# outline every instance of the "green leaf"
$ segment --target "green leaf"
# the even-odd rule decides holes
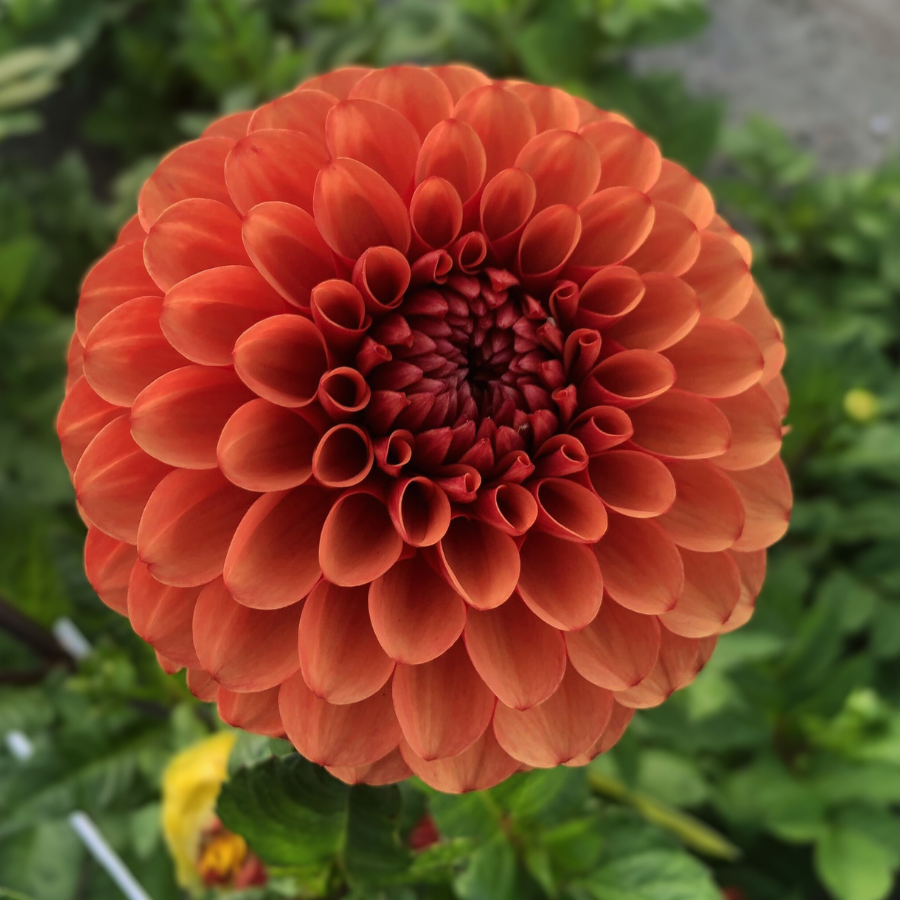
[[[861,831],[838,824],[826,828],[816,845],[815,858],[816,869],[823,882],[837,900],[882,900],[890,894],[893,883],[893,870],[897,864],[896,850],[885,846]]]
[[[455,894],[462,900],[514,900],[516,881],[516,860],[513,848],[503,836],[497,836],[474,853],[467,870],[455,880]]]
[[[344,863],[348,878],[351,882],[384,883],[408,869],[411,862],[411,853],[402,845],[398,831],[399,816],[402,802],[399,789],[394,785],[377,788],[358,784],[350,790],[348,827],[344,855]]]

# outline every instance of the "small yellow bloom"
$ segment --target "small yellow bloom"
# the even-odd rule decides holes
[[[876,417],[879,411],[879,399],[867,390],[857,388],[847,392],[843,399],[843,407],[847,416],[855,421],[862,423],[867,423]]]
[[[245,839],[238,835],[224,830],[210,837],[201,852],[198,864],[198,868],[203,881],[208,884],[228,883],[239,872],[247,859],[248,849]]]
[[[210,852],[210,866],[216,853],[233,853],[234,849],[210,850],[216,842],[212,842],[205,848],[201,846],[204,833],[216,824],[215,806],[222,784],[226,780],[228,758],[237,737],[234,732],[220,732],[186,749],[173,758],[163,775],[162,826],[166,842],[176,865],[176,877],[181,887],[200,888],[204,882],[198,864]]]

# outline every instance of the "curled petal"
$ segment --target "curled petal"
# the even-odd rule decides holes
[[[520,599],[513,597],[498,608],[483,611],[471,610],[468,614],[465,631],[465,644],[472,663],[482,679],[502,703],[515,709],[527,709],[548,699],[558,688],[566,669],[565,643],[560,632],[531,613]]]
[[[586,487],[564,478],[544,478],[532,486],[531,490],[537,502],[538,512],[535,528],[564,539],[581,543],[594,543],[601,538],[607,527],[607,515],[604,505],[596,495]]]
[[[681,389],[712,398],[732,397],[742,393],[758,382],[763,371],[764,361],[758,346],[752,336],[740,326],[733,323],[703,316],[685,338],[664,352],[666,356],[674,365],[678,373],[678,384]]]
[[[431,248],[443,248],[448,246],[455,240],[462,226],[463,218],[463,210],[458,193],[450,182],[434,175],[426,179],[419,185],[413,195],[410,206],[410,218],[413,231],[422,243]]]
[[[137,634],[168,659],[180,666],[199,669],[200,663],[193,645],[192,628],[193,613],[201,587],[183,588],[166,585],[154,579],[146,565],[139,561],[133,565],[128,584],[127,613],[132,627]]]
[[[300,132],[313,139],[324,148],[326,141],[326,120],[331,109],[339,102],[334,95],[321,90],[306,89],[295,91],[263,105],[252,113],[246,130],[247,134],[262,130],[283,129]]]
[[[285,734],[278,706],[279,687],[275,687],[257,692],[235,692],[219,686],[216,698],[218,712],[223,721],[232,726],[252,733],[274,738],[282,738]]]
[[[287,309],[281,297],[270,286],[257,270],[248,266],[225,266],[200,272],[182,281],[167,292],[158,321],[164,335],[175,349],[193,362],[213,366],[231,365],[235,342],[245,330],[260,320],[283,312]]]
[[[715,214],[714,201],[708,189],[681,166],[669,160],[663,160],[658,178],[649,190],[649,194],[654,201],[663,201],[675,206],[687,215],[700,230],[705,229],[712,221]]]
[[[373,786],[379,786],[396,783],[404,780],[413,774],[400,752],[399,748],[395,748],[384,757],[371,764],[360,766],[325,767],[329,773],[340,780],[350,785],[365,784]]]
[[[539,210],[555,204],[578,206],[594,192],[600,178],[600,160],[593,146],[581,136],[573,131],[552,130],[541,132],[524,146],[515,160],[515,166],[528,173],[535,182],[537,194],[535,208]]]
[[[648,454],[631,450],[614,450],[599,455],[591,459],[588,469],[590,480],[597,494],[610,509],[622,514],[642,518],[658,516],[670,508],[675,499],[675,481],[664,464]]]
[[[316,285],[335,276],[335,266],[331,252],[320,234],[313,218],[303,210],[288,203],[268,202],[254,208],[243,218],[242,239],[247,252],[255,267],[278,293],[295,306],[305,309],[310,306],[310,293]]]
[[[162,292],[148,272],[144,263],[143,248],[145,243],[134,241],[114,248],[97,262],[85,276],[76,313],[76,331],[83,345],[87,341],[91,329],[109,312],[126,301],[145,296],[161,296]]]
[[[623,443],[631,437],[634,429],[628,414],[614,406],[596,406],[583,411],[573,422],[570,432],[584,447],[590,457]]]
[[[602,190],[588,198],[579,208],[583,224],[581,239],[570,260],[570,269],[590,271],[604,266],[617,264],[631,256],[644,242],[652,229],[655,213],[652,202],[646,195],[628,187],[614,187]]]
[[[659,178],[662,162],[660,150],[652,140],[629,124],[624,122],[609,120],[593,122],[581,128],[581,134],[595,148],[601,163],[600,189],[618,186],[630,187],[643,192],[648,191]]]
[[[728,620],[721,629],[721,633],[727,633],[741,627],[749,621],[753,613],[757,596],[759,595],[766,574],[766,551],[762,550],[747,552],[737,552],[729,551],[737,565],[740,573],[741,587],[740,597]]]
[[[289,606],[304,598],[322,577],[318,559],[318,546],[321,528],[330,509],[332,498],[329,493],[313,484],[282,493],[268,493],[256,500],[238,525],[228,548],[223,569],[225,583],[234,598],[245,606],[267,610]]]
[[[228,369],[199,366],[186,366],[163,375],[138,395],[131,410],[131,430],[137,444],[154,458],[171,465],[189,469],[208,469],[217,466],[216,448],[226,422],[238,408],[253,398],[252,392]]]
[[[737,605],[741,594],[741,582],[740,573],[731,553],[726,551],[715,553],[699,553],[682,549],[681,553],[685,572],[685,584],[682,593],[673,609],[660,617],[660,622],[670,631],[683,637],[698,638],[720,633]]]
[[[478,135],[484,148],[486,159],[485,179],[489,180],[502,170],[512,166],[519,152],[536,133],[534,117],[524,101],[500,85],[486,85],[469,92],[459,100],[453,111],[454,118],[470,125]]]
[[[278,405],[290,408],[306,406],[316,397],[320,380],[327,369],[327,358],[323,338],[313,322],[295,315],[286,314],[271,317],[261,321],[242,334],[235,345],[234,356],[235,370],[242,381],[258,395]]]
[[[349,282],[332,278],[319,284],[311,291],[310,306],[313,319],[323,336],[328,347],[339,353],[350,353],[358,347],[372,321],[365,310],[365,302],[360,292]]]
[[[370,697],[383,687],[394,671],[394,662],[381,647],[372,628],[367,609],[367,588],[363,586],[349,588],[336,586],[323,581],[312,590],[304,604],[299,627],[299,646],[301,670],[305,681],[316,696],[334,704],[353,704]]]
[[[641,682],[655,666],[660,648],[660,629],[657,617],[633,612],[606,596],[595,619],[582,630],[564,634],[570,663],[581,676],[596,685],[611,691],[628,690]]]
[[[624,409],[631,409],[662,395],[672,387],[676,379],[676,368],[664,357],[655,352],[643,350],[624,350],[607,358],[594,369],[582,389],[585,402],[592,403],[612,404]]]
[[[348,423],[343,423],[334,426],[325,433],[320,440],[312,457],[312,467],[313,475],[319,483],[327,487],[336,488],[350,487],[361,482],[370,472],[374,462],[374,453],[371,441],[365,431],[358,426]]]
[[[462,640],[458,641],[440,657],[419,665],[398,664],[393,679],[393,694],[394,708],[405,738],[416,755],[426,760],[455,756],[474,744],[490,725],[496,699],[472,665]]]
[[[137,549],[132,544],[121,541],[107,535],[95,527],[89,527],[84,550],[85,569],[88,581],[104,604],[119,614],[127,616],[127,594],[131,572],[138,558]]]
[[[230,484],[218,470],[196,471],[177,469],[165,477],[151,495],[143,514],[138,532],[138,548],[141,560],[148,565],[151,574],[159,581],[173,586],[192,587],[207,583],[220,575],[228,548],[236,527],[254,500],[256,495]]]
[[[579,327],[599,329],[605,328],[633,311],[640,304],[645,293],[644,280],[633,269],[623,266],[608,266],[590,277],[579,292],[575,322]]]
[[[286,202],[312,213],[313,192],[319,170],[329,159],[328,153],[319,141],[300,132],[274,129],[255,131],[243,138],[234,146],[225,162],[225,177],[231,199],[240,213],[244,215],[258,204],[271,201]]]
[[[160,328],[161,299],[157,297],[143,297],[127,301],[111,311],[92,329],[83,351],[84,374],[95,391],[104,399],[119,406],[130,406],[138,394],[160,375],[186,364],[187,360],[168,343]]]
[[[231,205],[224,177],[224,166],[226,158],[234,145],[234,140],[226,137],[212,136],[202,138],[182,145],[165,156],[141,190],[138,202],[138,216],[142,227],[147,233],[165,211],[178,202],[191,198],[204,198]]]
[[[454,103],[458,102],[461,97],[478,87],[491,84],[491,79],[483,73],[471,67],[457,64],[433,66],[429,70],[439,77],[449,89]]]
[[[696,291],[703,315],[723,319],[733,319],[747,305],[754,286],[749,267],[734,247],[726,240],[709,232],[701,234],[701,253],[691,269],[682,276],[683,280]]]
[[[613,710],[608,723],[598,740],[584,753],[575,757],[564,765],[578,767],[586,765],[597,756],[610,750],[620,740],[632,719],[634,715],[635,710],[613,702]]]
[[[486,155],[479,136],[471,126],[456,119],[447,119],[437,124],[424,140],[416,165],[416,183],[420,184],[430,178],[438,176],[452,185],[463,205],[473,198],[484,182],[486,170]]]
[[[656,522],[610,513],[608,529],[602,540],[592,548],[603,574],[606,590],[615,601],[626,608],[643,615],[657,615],[673,608],[683,589],[684,573],[680,555],[674,543]]]
[[[496,529],[514,536],[525,534],[535,522],[538,514],[537,504],[532,494],[525,488],[518,484],[504,483],[480,492],[476,501],[474,509],[476,515]]]
[[[329,113],[326,129],[328,148],[333,158],[346,157],[358,160],[383,177],[401,197],[408,197],[415,173],[420,146],[419,136],[408,120],[400,113],[380,103],[365,99],[354,99],[341,102]]]
[[[744,552],[760,550],[772,545],[786,533],[792,501],[790,480],[782,460],[777,456],[761,466],[752,469],[730,472],[729,477],[740,497],[745,513],[744,528],[739,540],[732,546],[734,550]]]
[[[612,694],[582,678],[573,667],[568,667],[563,680],[556,692],[546,701],[523,712],[499,703],[494,718],[494,732],[500,746],[512,756],[527,765],[543,768],[550,768],[564,763],[585,752],[597,741],[610,719],[613,705]]]
[[[451,518],[451,506],[445,492],[431,480],[421,475],[395,482],[388,499],[388,508],[395,528],[406,543],[416,547],[432,546],[444,537],[449,527]]]
[[[126,416],[122,408],[109,403],[98,396],[87,381],[82,375],[73,384],[66,395],[57,417],[56,428],[61,443],[63,458],[70,472],[74,472],[82,455],[95,436],[108,424],[115,419]]]
[[[522,567],[518,585],[519,594],[534,614],[556,629],[567,631],[582,629],[597,615],[603,596],[603,576],[596,559],[589,548],[549,535],[530,532],[521,549]]]
[[[351,367],[337,367],[326,372],[321,378],[318,391],[318,401],[331,419],[338,420],[349,418],[364,409],[371,397],[371,390],[361,373]]]
[[[696,324],[700,316],[700,306],[695,291],[679,278],[659,273],[647,273],[642,278],[645,290],[639,305],[624,318],[613,323],[606,333],[611,338],[627,348],[661,351],[681,340]]]
[[[721,456],[728,449],[731,438],[730,424],[724,414],[710,401],[686,391],[674,389],[637,409],[631,411],[631,419],[634,427],[633,444],[657,455],[682,459],[701,459]]]
[[[580,116],[573,97],[561,89],[523,82],[514,82],[506,84],[506,89],[515,94],[525,102],[532,114],[538,134],[553,129],[559,129],[572,131],[578,128]]]
[[[451,115],[453,101],[449,89],[438,76],[427,70],[411,66],[393,66],[389,68],[371,71],[350,90],[350,97],[372,100],[398,111],[411,123],[419,135],[423,139],[436,124]]]
[[[382,315],[400,305],[410,282],[411,274],[409,263],[403,254],[393,247],[382,246],[366,249],[356,263],[353,270],[353,283],[360,292],[367,308],[375,315]]]
[[[738,396],[717,401],[716,406],[727,419],[731,429],[731,442],[727,451],[715,459],[716,465],[729,470],[740,470],[756,468],[767,462],[778,453],[782,438],[781,418],[773,402],[765,390],[757,384]]]
[[[453,757],[427,761],[418,756],[405,741],[399,746],[403,757],[415,775],[431,787],[444,793],[457,794],[478,790],[484,790],[499,784],[520,768],[520,763],[505,752],[497,742],[491,728],[485,730],[481,737],[464,752]]]
[[[587,451],[578,439],[569,434],[558,434],[545,441],[535,455],[535,473],[538,478],[555,477],[564,477],[583,470],[588,466],[589,456]]]
[[[353,493],[344,495],[335,503],[323,525],[319,547],[319,561],[326,579],[336,585],[351,586],[369,583],[389,570],[399,558],[403,548],[403,541],[394,528],[390,515],[382,501],[369,493]]]
[[[685,687],[693,681],[705,663],[703,651],[705,647],[704,639],[687,638],[674,634],[663,627],[660,632],[661,641],[658,659],[652,671],[638,686],[616,694],[616,701],[621,705],[634,708],[648,708],[658,706],[676,691]]]
[[[366,75],[372,71],[371,67],[357,66],[345,66],[309,79],[302,83],[294,92],[299,92],[307,90],[318,90],[332,95],[341,100],[347,99],[355,85]]]
[[[542,209],[528,222],[521,236],[517,261],[519,271],[526,279],[548,279],[559,273],[577,246],[582,233],[582,221],[575,207],[559,204]]]
[[[230,207],[213,200],[199,199],[187,199],[169,207],[154,223],[144,243],[144,261],[147,271],[161,290],[166,291],[184,279],[206,269],[232,265],[247,265],[249,260],[241,239],[241,220]]]
[[[193,641],[202,666],[221,686],[240,692],[257,692],[276,687],[296,672],[300,666],[296,636],[301,609],[299,605],[277,610],[256,610],[237,603],[225,587],[220,578],[203,588],[197,600],[193,617]]]
[[[626,262],[640,272],[659,272],[677,276],[681,275],[688,271],[696,261],[700,253],[702,243],[700,233],[697,228],[686,215],[673,205],[658,201],[654,203],[655,215],[653,226],[646,240]]]
[[[396,430],[390,434],[376,440],[374,445],[376,459],[380,468],[389,475],[394,476],[398,475],[403,467],[409,463],[412,458],[415,439],[410,431]]]
[[[520,566],[519,551],[511,537],[483,522],[460,517],[452,521],[447,533],[438,544],[438,556],[447,580],[470,605],[477,609],[489,609],[500,605],[510,597],[519,579]]]
[[[741,536],[745,522],[745,514],[740,495],[727,475],[710,462],[702,461],[672,461],[667,464],[676,482],[676,500],[670,510],[657,520],[680,547],[701,552],[715,552],[733,547]]]
[[[80,459],[73,478],[78,501],[92,523],[114,538],[136,544],[139,521],[149,496],[166,474],[172,469],[147,454],[134,442],[127,417],[123,416],[114,420],[101,430]]]

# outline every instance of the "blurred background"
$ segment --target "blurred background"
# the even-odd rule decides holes
[[[122,895],[85,851],[65,820],[74,808],[88,811],[155,900],[181,897],[160,832],[160,779],[171,756],[214,730],[213,714],[158,668],[150,650],[94,596],[82,573],[83,530],[53,430],[80,278],[134,210],[136,191],[166,149],[198,135],[214,116],[257,105],[319,71],[347,63],[467,61],[494,75],[552,83],[626,115],[660,142],[664,152],[708,180],[725,215],[754,240],[754,271],[786,332],[791,406],[785,451],[798,501],[788,537],[771,552],[768,579],[751,624],[724,639],[698,682],[657,710],[639,713],[621,745],[592,768],[590,788],[614,813],[690,861],[648,882],[645,869],[601,878],[588,894],[572,893],[540,860],[554,858],[539,816],[501,858],[482,857],[485,872],[501,859],[508,875],[486,880],[463,859],[439,888],[378,894],[389,898],[440,897],[480,900],[589,896],[603,900],[703,900],[711,883],[732,900],[878,900],[893,896],[900,854],[900,165],[895,149],[900,130],[900,10],[894,0],[370,0],[0,0],[0,886],[35,900],[105,900]],[[60,647],[51,629],[65,617],[74,621],[94,647],[80,662]],[[26,764],[15,760],[1,738],[15,729],[29,735],[36,753]],[[590,864],[609,869],[625,830],[612,828]]]

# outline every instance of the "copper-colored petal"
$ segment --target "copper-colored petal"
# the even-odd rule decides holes
[[[607,266],[590,277],[579,292],[575,321],[578,326],[598,329],[605,328],[627,315],[638,307],[645,293],[644,280],[633,269],[623,266]]]
[[[77,379],[83,375],[83,344],[79,338],[77,332],[71,335],[66,357],[67,367],[67,371],[65,389],[67,393],[71,388]]]
[[[594,147],[580,135],[572,131],[556,129],[539,133],[524,146],[513,164],[529,174],[535,182],[537,193],[535,208],[539,210],[555,204],[564,204],[577,207],[595,191],[600,177],[600,160]]]
[[[685,572],[685,584],[682,593],[673,609],[660,617],[660,622],[670,631],[683,637],[698,638],[720,633],[737,605],[741,592],[740,574],[732,555],[727,551],[715,553],[699,553],[682,549],[681,553]]]
[[[617,264],[631,256],[644,242],[652,229],[655,213],[652,203],[645,194],[628,187],[612,187],[595,193],[580,205],[579,210],[583,224],[583,231],[579,244],[570,258],[570,268],[589,272],[604,266]]]
[[[701,250],[697,261],[681,278],[696,291],[703,315],[727,320],[734,318],[746,307],[754,287],[753,280],[746,262],[728,241],[709,232],[703,232],[701,236]]]
[[[310,306],[313,319],[323,336],[329,348],[338,353],[351,353],[359,346],[371,321],[365,310],[365,302],[359,290],[346,280],[330,279],[319,284],[313,289],[310,298]]]
[[[101,600],[111,609],[127,617],[127,599],[128,587],[131,571],[137,560],[137,548],[131,544],[121,541],[107,535],[98,528],[89,526],[84,551],[85,570],[88,580]]]
[[[451,183],[443,178],[432,176],[421,182],[414,192],[410,205],[410,216],[413,232],[424,245],[431,248],[444,248],[450,245],[458,235],[463,223],[463,209],[459,195]]]
[[[601,538],[607,527],[607,514],[603,503],[591,490],[569,479],[563,478],[543,478],[530,486],[538,506],[538,512],[535,528],[539,530],[566,540],[581,543],[594,543]]]
[[[617,692],[615,696],[616,702],[624,706],[634,708],[648,708],[660,705],[675,691],[686,687],[694,680],[706,661],[703,652],[706,639],[686,638],[674,634],[663,627],[660,632],[661,640],[659,655],[656,665],[650,673],[639,685],[626,691]]]
[[[766,571],[766,550],[761,550],[746,552],[737,552],[730,550],[731,555],[739,569],[741,582],[741,590],[739,599],[729,618],[721,629],[721,633],[727,633],[733,631],[747,623],[752,616],[757,598],[762,587]]]
[[[605,333],[610,337],[627,348],[660,351],[678,342],[695,326],[700,316],[700,305],[695,291],[679,278],[661,273],[647,273],[642,278],[645,290],[639,305],[622,319],[613,323]]]
[[[431,480],[423,476],[415,476],[395,482],[388,497],[388,508],[395,528],[406,543],[416,547],[432,546],[444,537],[449,527],[451,518],[451,506],[445,492]]]
[[[56,425],[57,433],[61,443],[63,458],[70,472],[74,472],[83,453],[94,438],[107,424],[120,417],[127,418],[125,411],[120,407],[112,405],[98,396],[87,381],[82,375],[73,384],[67,393],[57,417]]]
[[[449,64],[449,65],[433,66],[429,70],[439,77],[449,89],[454,103],[458,102],[468,92],[477,88],[491,83],[491,79],[480,71],[468,66],[457,64]]]
[[[716,405],[728,420],[731,430],[731,442],[727,452],[715,458],[715,463],[722,468],[735,471],[755,468],[767,462],[779,452],[782,439],[781,418],[773,402],[763,387],[756,385],[737,396],[717,401]]]
[[[617,186],[630,187],[643,192],[648,191],[659,178],[662,162],[660,150],[652,140],[629,124],[621,121],[608,120],[588,123],[581,128],[581,133],[594,147],[601,161],[600,189]]]
[[[727,451],[731,441],[731,429],[728,420],[716,404],[695,394],[675,388],[630,413],[634,429],[632,440],[634,444],[652,453],[671,458],[690,459],[719,458]]]
[[[658,397],[670,389],[677,379],[675,367],[662,355],[649,350],[623,350],[605,359],[594,369],[583,387],[583,401],[589,404],[612,404],[624,409],[632,409]]]
[[[349,423],[343,423],[331,427],[321,438],[312,456],[312,469],[314,478],[325,487],[338,488],[350,487],[363,481],[371,470],[374,462],[374,450],[368,434],[359,426]]]
[[[586,765],[597,756],[610,750],[620,740],[631,721],[635,713],[634,709],[622,706],[614,701],[612,714],[608,723],[598,740],[584,753],[568,761],[565,765],[573,767],[578,767]]]
[[[360,766],[326,767],[329,773],[340,780],[350,785],[363,784],[378,786],[396,783],[404,780],[414,774],[404,760],[399,748],[395,748],[384,757],[371,764]]]
[[[530,219],[536,200],[536,187],[530,176],[520,169],[506,168],[499,172],[487,183],[480,201],[480,219],[481,229],[497,257],[503,261],[512,256],[518,245],[518,239]]]
[[[474,506],[474,510],[478,517],[497,529],[511,535],[525,534],[532,526],[536,520],[538,513],[537,503],[531,493],[519,484],[505,483],[480,491]]]
[[[763,355],[765,363],[763,373],[760,382],[767,385],[780,371],[785,361],[785,348],[781,328],[768,309],[759,288],[754,285],[748,303],[740,313],[732,320],[747,330],[755,339]]]
[[[633,428],[629,415],[616,406],[594,406],[579,414],[572,424],[570,432],[584,446],[587,453],[592,456],[622,444],[632,436]]]
[[[292,92],[267,103],[256,109],[249,120],[246,133],[252,133],[260,130],[285,129],[300,132],[315,140],[324,147],[326,143],[326,122],[329,112],[339,102],[337,97],[325,91],[312,89],[306,89]]]
[[[249,732],[273,738],[282,738],[285,734],[278,706],[279,686],[257,692],[235,692],[219,686],[216,698],[219,716],[228,724]]]
[[[365,250],[354,265],[352,276],[354,286],[360,291],[367,309],[375,316],[381,316],[399,306],[403,299],[410,282],[411,274],[409,263],[403,253],[391,246],[375,246]]]
[[[484,182],[487,164],[485,151],[477,132],[469,125],[457,119],[447,119],[435,125],[424,140],[416,165],[416,181],[418,185],[431,177],[439,176],[453,186],[463,204],[473,198]]]
[[[146,236],[138,215],[134,214],[121,228],[117,237],[114,248],[134,241],[143,241]]]
[[[563,204],[558,204],[541,210],[528,223],[523,231],[519,245],[517,260],[518,272],[527,279],[547,279],[559,273],[576,248],[582,233],[581,217],[574,207]]]
[[[357,370],[350,367],[342,366],[330,370],[324,374],[320,380],[318,391],[318,400],[326,414],[335,422],[351,418],[364,409],[371,397],[371,390],[363,375]]]
[[[783,419],[787,414],[789,403],[789,399],[785,382],[782,374],[777,374],[763,385],[765,391],[772,401],[775,406],[780,418]]]
[[[561,89],[557,88],[523,82],[507,82],[505,88],[525,101],[535,121],[537,134],[553,129],[559,129],[572,131],[578,128],[580,116],[573,97]]]
[[[347,99],[354,86],[366,75],[372,71],[371,67],[359,66],[345,66],[313,77],[303,82],[295,91],[316,90],[331,94],[340,100]]]
[[[790,480],[783,462],[777,456],[761,466],[755,468],[732,472],[728,475],[742,502],[746,517],[742,534],[733,545],[733,550],[745,552],[763,549],[777,542],[787,531],[790,512],[793,500]]]
[[[212,679],[210,675],[201,668],[192,668],[187,670],[186,680],[187,686],[193,695],[198,699],[204,702],[215,702],[218,695],[219,685]]]
[[[201,137],[225,137],[235,141],[246,135],[253,111],[245,110],[224,116],[215,120],[203,130]]]
[[[640,272],[658,272],[679,276],[688,271],[696,261],[700,253],[702,241],[699,230],[683,212],[671,204],[656,200],[654,204],[655,216],[653,226],[646,240],[637,251],[628,258],[627,264]]]
[[[671,160],[663,159],[661,165],[659,176],[648,192],[654,201],[661,201],[673,204],[687,215],[699,229],[705,229],[711,222],[715,214],[715,209],[713,199],[708,189],[681,166]]]
[[[609,508],[626,515],[644,518],[657,516],[669,509],[675,499],[675,481],[664,464],[648,454],[631,450],[613,450],[594,457],[590,462],[588,469],[590,480],[597,494]]]

